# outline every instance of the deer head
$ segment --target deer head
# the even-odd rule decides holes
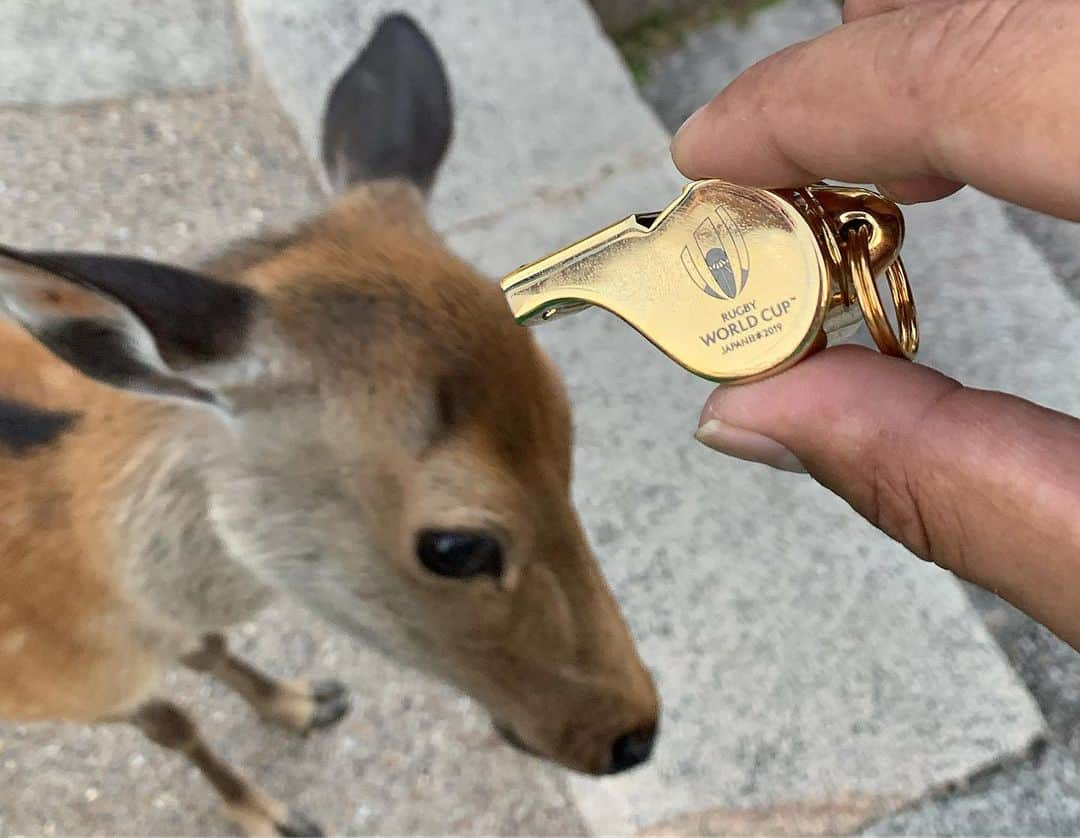
[[[451,104],[442,63],[424,35],[407,17],[388,17],[332,90],[325,111],[323,153],[328,180],[340,194],[322,215],[289,232],[232,249],[195,272],[140,260],[100,255],[1,251],[0,306],[66,363],[92,378],[156,403],[147,427],[157,447],[181,452],[207,496],[207,514],[230,559],[386,654],[445,679],[482,703],[506,737],[530,751],[588,773],[627,769],[649,756],[659,711],[655,689],[588,544],[571,503],[571,417],[560,379],[526,330],[515,324],[499,289],[449,252],[426,222],[424,204],[451,137]]]

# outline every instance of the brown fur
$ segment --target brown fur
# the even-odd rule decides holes
[[[391,652],[454,683],[487,706],[497,723],[528,748],[581,770],[606,771],[613,741],[624,731],[649,730],[657,723],[657,695],[569,504],[571,415],[554,370],[526,331],[515,324],[498,289],[448,252],[427,227],[417,192],[398,183],[375,183],[348,193],[319,218],[291,233],[236,247],[204,266],[205,272],[258,289],[262,303],[253,341],[265,356],[228,396],[240,415],[268,418],[243,433],[284,433],[267,456],[287,458],[289,445],[311,445],[275,465],[284,480],[326,495],[311,511],[349,510],[309,526],[346,526],[338,541],[355,541],[350,525],[370,539],[369,557],[335,572],[357,573],[356,618],[387,628]],[[79,417],[54,443],[15,455],[0,454],[0,670],[0,717],[20,721],[67,719],[89,722],[128,718],[145,729],[163,668],[196,649],[201,634],[228,626],[189,624],[146,599],[160,569],[141,565],[156,522],[204,484],[195,482],[163,501],[147,488],[174,442],[194,470],[232,468],[226,433],[211,410],[142,398],[83,378],[15,326],[0,322],[0,396]],[[467,583],[434,577],[416,562],[412,538],[425,526],[479,526],[504,533],[513,549],[500,579]],[[244,693],[263,714],[302,729],[317,708],[303,685],[280,685],[222,657],[201,665]],[[205,483],[217,526],[252,513],[265,494],[274,517],[274,486],[246,501],[231,497],[250,478],[226,471]],[[303,581],[304,564],[285,554],[281,579]],[[236,615],[244,616],[262,601],[253,581]],[[237,818],[263,818],[273,801]],[[331,467],[319,473],[309,460]]]
[[[0,394],[44,408],[79,411],[80,419],[55,445],[15,457],[0,455],[0,497],[4,498],[0,532],[0,666],[7,676],[0,687],[0,717],[18,720],[61,718],[92,722],[125,705],[131,693],[157,675],[158,661],[142,649],[118,583],[109,534],[101,516],[109,488],[116,483],[116,466],[123,463],[130,448],[144,436],[151,405],[77,375],[14,325],[0,322]]]

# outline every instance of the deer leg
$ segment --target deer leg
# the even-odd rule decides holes
[[[198,769],[224,800],[226,817],[238,824],[247,835],[317,836],[323,834],[320,828],[306,817],[294,812],[250,783],[215,755],[204,743],[195,724],[184,711],[171,702],[156,699],[146,702],[125,719],[138,728],[152,741],[161,746],[184,754]]]
[[[229,653],[224,635],[210,634],[204,636],[199,650],[184,657],[181,662],[197,671],[209,673],[227,685],[247,701],[261,717],[299,733],[306,734],[313,730],[332,726],[346,715],[350,707],[347,690],[340,682],[332,680],[311,682],[299,679],[288,681],[276,680]]]

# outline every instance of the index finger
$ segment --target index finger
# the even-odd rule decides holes
[[[1080,36],[1080,5],[1070,0],[960,0],[954,3],[918,3],[843,25],[815,39],[789,47],[750,68],[684,124],[673,144],[674,161],[688,178],[714,177],[766,187],[796,186],[824,178],[860,183],[883,183],[924,179],[962,182],[1016,203],[1069,218],[1080,219],[1080,160],[1075,139],[1080,133],[1080,109],[1072,105],[1080,79],[1080,64],[1070,57]]]

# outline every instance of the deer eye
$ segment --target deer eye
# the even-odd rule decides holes
[[[420,533],[417,542],[417,554],[421,564],[433,573],[449,578],[466,579],[485,575],[497,578],[501,575],[503,567],[502,549],[500,543],[493,537],[478,533],[427,530]]]

